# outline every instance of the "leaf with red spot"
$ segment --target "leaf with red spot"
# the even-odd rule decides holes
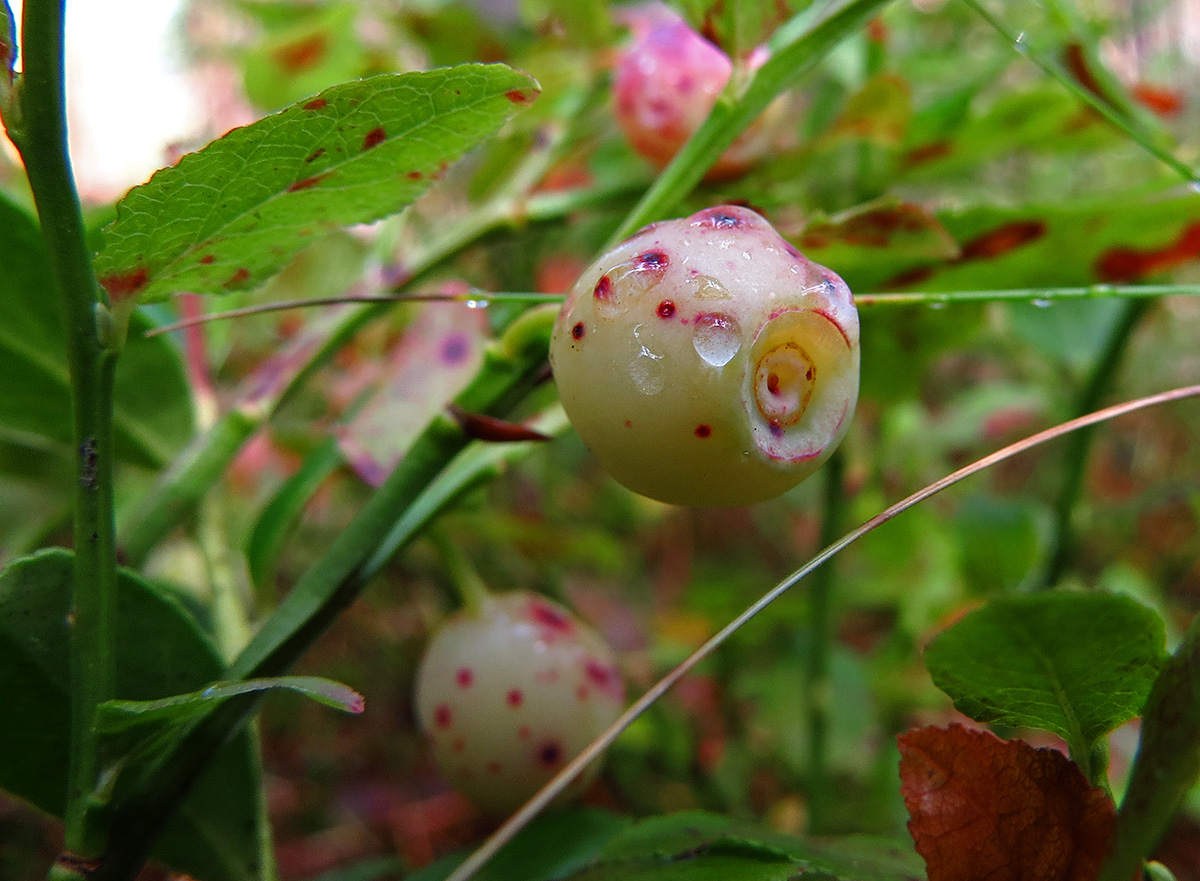
[[[142,301],[161,300],[180,290],[212,294],[256,287],[285,266],[302,248],[335,228],[374,221],[403,209],[425,191],[441,168],[492,135],[523,106],[507,97],[514,90],[533,96],[538,84],[525,74],[503,65],[468,64],[426,72],[377,76],[333,87],[313,98],[230,133],[129,192],[117,207],[117,219],[105,233],[105,245],[96,262],[96,272],[113,297],[137,295]]]
[[[915,729],[899,737],[901,792],[910,816],[909,831],[927,866],[929,881],[1021,881],[1030,877],[1050,881],[1094,881],[1108,849],[1116,820],[1113,802],[1101,788],[1092,786],[1075,764],[1057,750],[1035,748],[1021,741],[1004,741],[989,732],[954,726]]]

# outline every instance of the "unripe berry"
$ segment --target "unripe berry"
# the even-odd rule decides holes
[[[809,476],[831,453],[847,430],[857,398],[859,369],[859,324],[851,292],[837,275],[805,258],[759,215],[744,208],[721,206],[681,219],[652,224],[601,257],[586,270],[564,304],[554,329],[549,353],[562,403],[575,429],[613,477],[633,491],[665,502],[694,505],[746,505],[777,496]]]
[[[436,760],[448,780],[487,814],[505,814],[517,809],[563,766],[615,720],[624,706],[624,685],[612,650],[597,633],[558,605],[535,593],[518,592],[485,597],[479,609],[459,611],[434,636],[417,671],[416,706],[420,726],[431,737]],[[594,776],[599,765],[594,763],[567,791],[577,795]]]
[[[733,72],[730,58],[720,49],[690,28],[682,18],[663,4],[657,3],[629,11],[625,16],[633,34],[633,43],[618,55],[613,84],[616,121],[632,147],[658,168],[665,167],[708,115]],[[741,134],[707,172],[706,179],[713,180],[740,175],[769,151],[773,135],[782,116],[783,102],[776,102]],[[764,48],[758,48],[747,59],[751,71],[761,66],[769,56]]]

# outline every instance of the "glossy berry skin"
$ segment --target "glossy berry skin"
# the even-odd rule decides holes
[[[629,11],[625,17],[634,37],[631,44],[618,55],[613,82],[616,121],[633,149],[659,168],[665,167],[708,115],[732,74],[732,60],[720,49],[697,33],[677,14],[664,5],[655,3]],[[772,135],[782,111],[782,104],[776,102],[723,153],[705,175],[708,180],[723,179],[743,173],[769,151]],[[751,71],[762,65],[768,56],[763,48],[751,54],[748,63]]]
[[[435,758],[447,779],[487,814],[509,814],[521,805],[616,718],[624,708],[624,685],[612,650],[601,637],[562,607],[534,593],[516,592],[488,597],[477,611],[461,611],[446,622],[433,638],[417,671],[416,708],[420,725],[432,740]],[[598,764],[589,768],[568,790],[568,795],[580,792],[598,771]]]
[[[840,277],[804,257],[753,210],[723,205],[686,218],[653,224],[602,256],[584,272],[557,317],[549,355],[562,402],[574,428],[612,476],[633,491],[669,503],[706,506],[747,505],[780,495],[814,472],[846,434],[857,398],[859,371],[859,322],[851,293]]]

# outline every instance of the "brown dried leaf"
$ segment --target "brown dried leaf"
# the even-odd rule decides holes
[[[1005,741],[988,732],[953,725],[948,728],[925,727],[899,736],[901,789],[910,816],[909,831],[926,864],[930,881],[1092,881],[1096,878],[1113,834],[1116,810],[1105,791],[1091,785],[1073,762],[1055,750],[1034,748],[1021,741]]]

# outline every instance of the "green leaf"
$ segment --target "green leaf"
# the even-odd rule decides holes
[[[101,734],[116,734],[151,722],[157,727],[180,725],[206,712],[212,704],[240,695],[275,690],[294,691],[332,708],[359,714],[364,708],[363,696],[342,683],[314,676],[283,676],[253,679],[236,682],[218,682],[196,691],[154,700],[111,700],[99,705],[95,724]]]
[[[1098,739],[1140,712],[1164,657],[1164,624],[1153,611],[1127,597],[1103,594],[1044,593],[1000,598],[972,613],[936,637],[926,650],[925,661],[936,685],[953,698],[955,707],[976,721],[1049,730],[1067,740],[1074,758],[1084,758]]]
[[[18,52],[16,37],[15,19],[7,0],[0,0],[0,115],[5,112],[11,95],[13,91],[14,77],[13,73]]]
[[[250,288],[262,283],[314,238],[340,226],[374,221],[404,208],[423,192],[448,164],[492,134],[539,90],[535,80],[504,65],[471,64],[425,72],[377,76],[336,86],[317,96],[230,133],[131,191],[118,206],[117,219],[105,234],[105,246],[95,265],[101,282],[114,298],[136,294],[144,300],[159,300],[181,290],[209,293]]]
[[[611,839],[593,873],[585,872],[571,878],[577,879],[637,877],[660,878],[656,871],[697,858],[703,860],[692,867],[703,875],[719,865],[731,870],[730,878],[775,877],[769,871],[778,865],[788,868],[782,877],[834,878],[849,881],[891,881],[924,878],[924,866],[909,842],[860,837],[836,844],[814,842],[766,828],[744,820],[707,812],[695,811],[660,816],[641,821]],[[666,874],[662,878],[690,877]],[[622,875],[622,871],[645,873]]]
[[[73,443],[71,396],[66,356],[66,336],[61,322],[49,260],[35,219],[0,195],[0,315],[0,375],[6,379],[0,387],[0,424],[8,431],[46,438],[67,448]],[[178,350],[167,337],[144,338],[143,332],[151,323],[135,313],[127,342],[116,368],[114,428],[117,457],[132,464],[157,467],[170,460],[191,435],[193,421],[190,393]]]
[[[247,562],[253,582],[261,587],[269,583],[279,555],[303,509],[324,482],[344,461],[336,438],[330,437],[307,456],[299,469],[285,481],[263,509],[246,541],[245,551]]]
[[[4,691],[0,706],[0,787],[61,818],[65,806],[69,742],[69,637],[67,621],[73,581],[73,554],[55,548],[17,560],[0,572],[0,670],[4,670]],[[259,770],[251,738],[244,733],[223,748],[164,832],[155,849],[156,856],[173,867],[205,881],[250,881],[258,878]],[[124,569],[118,579],[117,692],[128,699],[151,700],[193,688],[220,676],[224,667],[217,652],[179,605]]]

